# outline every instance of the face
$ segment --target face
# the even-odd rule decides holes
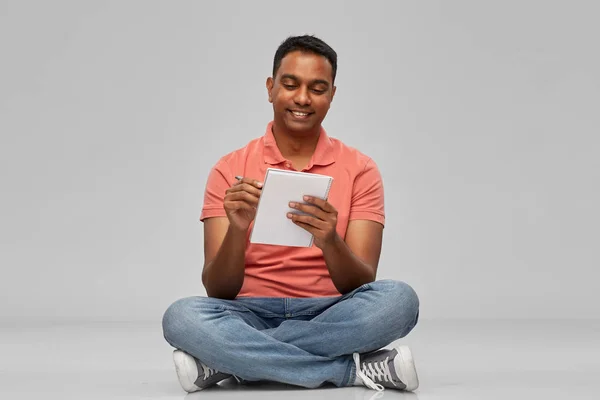
[[[335,93],[335,87],[332,82],[332,66],[325,57],[311,53],[304,53],[297,50],[286,55],[283,59],[275,77],[267,79],[267,86],[269,101],[273,104],[274,114],[274,123],[276,127],[293,134],[307,134],[319,132],[321,124],[327,113]]]

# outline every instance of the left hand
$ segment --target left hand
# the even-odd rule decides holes
[[[289,212],[286,216],[297,225],[311,233],[314,237],[314,244],[322,250],[327,245],[334,242],[337,234],[336,229],[338,211],[328,202],[318,198],[308,196],[304,196],[304,199],[308,204],[289,202],[290,207],[311,215],[301,215]]]

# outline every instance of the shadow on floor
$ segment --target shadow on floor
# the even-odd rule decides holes
[[[299,399],[355,400],[371,400],[384,398],[393,399],[403,399],[418,400],[418,395],[415,393],[405,392],[387,389],[383,392],[379,392],[363,387],[351,387],[339,388],[332,384],[327,384],[315,389],[309,389],[297,386],[265,381],[240,384],[232,377],[214,386],[201,391],[187,394],[182,397],[186,400],[200,400],[209,397],[212,399],[217,398],[223,398],[232,399],[239,395],[239,398],[282,399],[288,400]]]

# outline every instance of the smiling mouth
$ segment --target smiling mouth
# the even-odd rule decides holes
[[[290,110],[288,110],[294,117],[300,119],[307,118],[314,113],[311,112],[305,112]]]

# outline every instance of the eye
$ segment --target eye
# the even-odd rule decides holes
[[[287,84],[283,84],[283,87],[289,90],[292,90],[296,88],[296,86],[294,85]]]
[[[317,94],[322,94],[326,92],[326,90],[318,89],[313,89],[313,92]]]

